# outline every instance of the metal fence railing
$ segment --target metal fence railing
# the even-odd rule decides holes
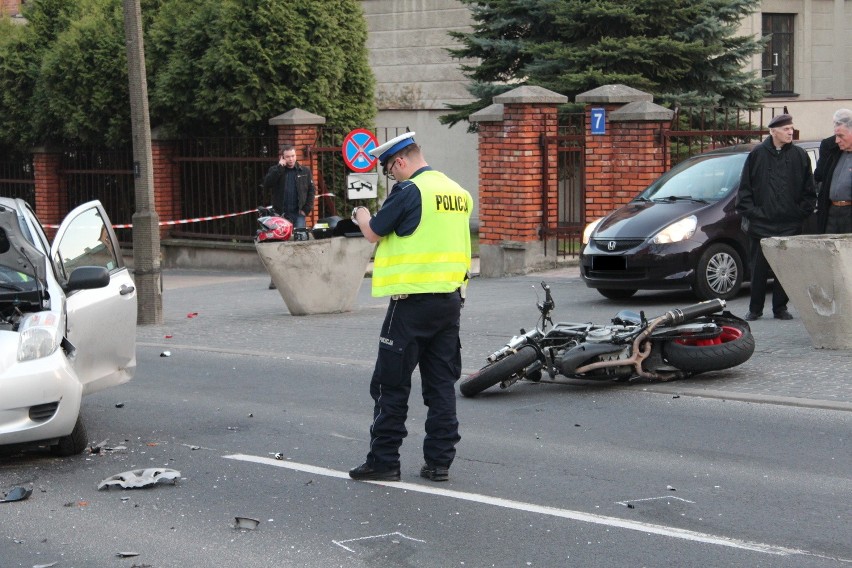
[[[28,202],[31,206],[35,205],[35,191],[34,173],[32,159],[28,156],[23,157],[11,156],[4,156],[0,161],[0,196],[17,198],[21,198]]]
[[[256,231],[256,215],[239,213],[253,211],[260,205],[268,205],[271,198],[262,188],[262,182],[269,168],[277,162],[277,139],[273,133],[265,136],[253,137],[190,138],[179,141],[178,155],[174,160],[180,167],[181,203],[181,219],[193,219],[209,217],[219,217],[211,220],[180,224],[171,229],[170,235],[176,237],[236,241],[251,241]]]
[[[748,109],[729,107],[718,108],[698,107],[677,107],[669,128],[663,129],[664,145],[667,152],[667,163],[670,168],[683,160],[694,155],[717,148],[758,141],[768,133],[764,125],[768,123],[773,116],[786,112],[786,108],[768,108]]]
[[[561,117],[556,136],[543,138],[545,153],[556,152],[557,170],[557,196],[555,205],[545,202],[544,215],[546,221],[544,225],[545,251],[552,242],[558,256],[567,257],[574,257],[579,254],[584,223],[585,184],[584,173],[584,154],[585,150],[584,113],[573,113]],[[543,160],[543,179],[548,179],[548,160]],[[555,216],[550,212],[555,208]],[[551,221],[555,218],[555,224]]]
[[[68,210],[93,199],[100,200],[114,225],[130,224],[135,210],[135,192],[132,148],[106,150],[86,147],[70,147],[63,150],[58,174],[63,177],[68,197]],[[122,243],[132,242],[132,229],[116,229],[117,236]]]

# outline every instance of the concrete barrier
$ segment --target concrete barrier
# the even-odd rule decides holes
[[[346,312],[352,309],[375,246],[364,237],[332,237],[332,238],[303,241],[270,242],[256,243],[257,252],[275,284],[291,315],[303,315]]]
[[[783,286],[811,338],[814,347],[830,349],[852,349],[852,234],[836,235],[803,235],[791,237],[777,237],[762,239],[761,245],[768,263]]]

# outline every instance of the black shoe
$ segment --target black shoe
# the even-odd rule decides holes
[[[268,289],[272,290],[277,289],[277,288],[274,282],[272,281],[271,280],[268,286]]]
[[[790,320],[794,319],[792,315],[786,308],[785,309],[779,310],[774,312],[774,318],[781,320]]]
[[[381,467],[377,469],[369,463],[365,463],[349,471],[349,475],[352,479],[362,481],[399,481],[401,476],[400,471],[400,467],[398,463],[388,467]]]
[[[762,317],[762,313],[754,313],[756,312],[748,311],[744,317],[745,320],[749,321],[753,321],[761,318]]]
[[[430,480],[439,482],[448,480],[449,466],[431,465],[427,463],[421,467],[420,476]]]

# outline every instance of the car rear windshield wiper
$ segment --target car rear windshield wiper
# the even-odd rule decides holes
[[[663,198],[655,198],[654,201],[666,201],[670,202],[683,201],[690,201],[698,203],[709,203],[706,200],[689,196],[668,196]]]

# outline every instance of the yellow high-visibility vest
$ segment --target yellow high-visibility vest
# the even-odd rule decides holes
[[[372,282],[372,296],[377,297],[400,294],[437,293],[451,292],[461,287],[471,262],[471,253],[469,219],[472,213],[473,201],[469,193],[443,173],[433,170],[427,170],[417,175],[414,183],[421,193],[422,211],[420,223],[411,235],[401,237],[392,232],[381,239],[375,255]]]

